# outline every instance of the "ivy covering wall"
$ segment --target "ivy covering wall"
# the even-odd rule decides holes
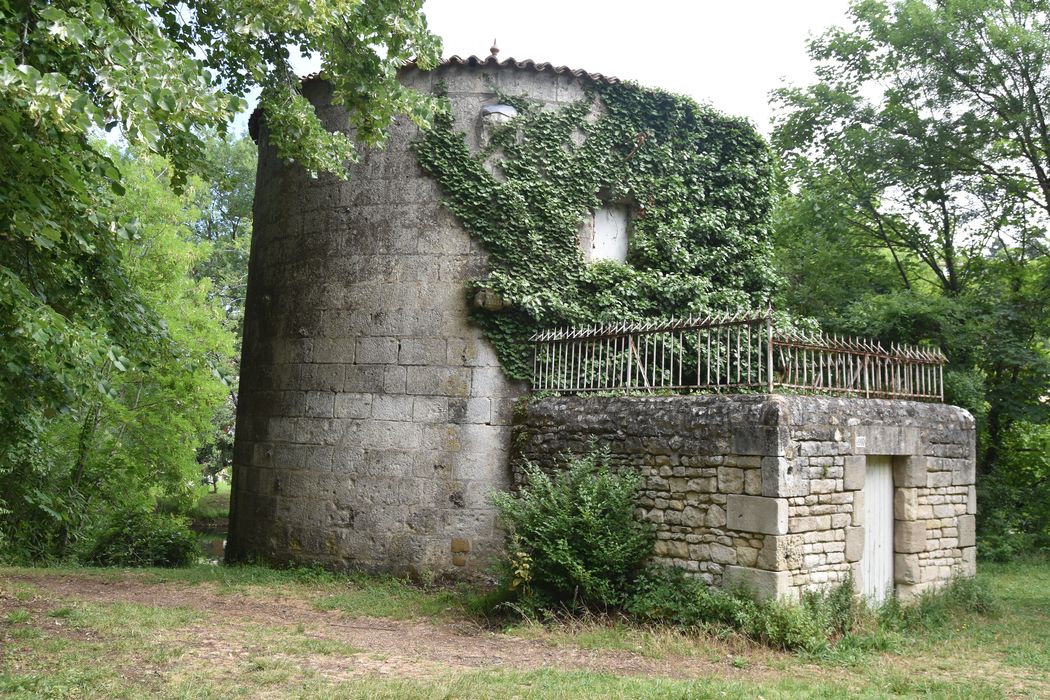
[[[449,103],[415,146],[422,167],[442,185],[445,204],[488,251],[490,273],[469,288],[474,318],[496,349],[507,375],[526,379],[531,369],[530,334],[552,326],[610,323],[766,304],[774,282],[769,231],[771,172],[768,145],[745,119],[730,117],[683,97],[629,83],[590,83],[583,99],[559,109],[546,109],[526,96],[498,95],[499,101],[517,107],[518,116],[494,130],[484,149],[472,154],[463,134],[455,132]],[[607,260],[586,264],[576,238],[586,217],[605,203],[626,204],[630,212],[628,257],[625,264]]]

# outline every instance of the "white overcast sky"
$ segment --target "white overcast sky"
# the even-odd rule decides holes
[[[425,0],[424,9],[431,31],[443,38],[443,56],[488,56],[494,38],[499,43],[499,58],[531,59],[611,75],[693,97],[726,113],[749,117],[762,133],[769,135],[772,112],[767,101],[771,90],[785,84],[804,85],[813,81],[812,65],[806,53],[806,40],[833,25],[848,26],[848,0],[560,0]],[[295,65],[303,74],[319,69],[316,60],[300,60]],[[243,130],[246,114],[235,120],[236,127]]]
[[[615,76],[687,95],[731,114],[749,117],[763,133],[769,134],[768,92],[786,82],[802,86],[814,80],[805,40],[832,25],[847,26],[848,0],[605,0],[515,0],[426,0],[424,10],[431,30],[444,39],[444,55],[487,56],[494,37],[498,42],[501,58],[532,59]]]

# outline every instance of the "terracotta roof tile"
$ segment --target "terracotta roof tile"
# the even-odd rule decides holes
[[[566,66],[556,66],[547,62],[537,62],[531,59],[518,60],[513,57],[501,60],[495,56],[479,57],[474,55],[464,58],[457,55],[453,55],[442,60],[438,67],[453,66],[493,66],[532,70],[536,72],[551,72],[561,75],[570,75],[576,78],[611,84],[619,83],[619,78],[598,73],[588,72],[582,69],[573,69]],[[412,65],[411,61],[408,65]]]

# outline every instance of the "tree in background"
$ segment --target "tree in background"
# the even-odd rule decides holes
[[[193,239],[203,252],[192,272],[196,280],[210,280],[208,295],[209,302],[221,307],[225,328],[233,335],[235,352],[224,360],[222,371],[230,389],[224,402],[213,418],[213,438],[198,449],[197,457],[204,483],[216,490],[221,479],[229,479],[229,470],[232,466],[239,372],[239,352],[243,329],[243,317],[252,226],[252,210],[257,158],[257,148],[249,138],[244,137],[234,140],[215,138],[208,142],[208,195],[201,208],[201,217],[192,225]]]
[[[773,95],[781,113],[772,139],[782,158],[785,193],[777,214],[778,257],[788,284],[780,302],[795,312],[816,316],[831,331],[875,335],[892,341],[933,342],[944,347],[952,361],[946,379],[948,399],[969,408],[978,418],[981,521],[985,533],[1004,536],[986,540],[985,549],[1035,543],[1049,547],[1050,476],[1044,459],[1028,458],[1018,445],[1048,444],[1050,413],[1050,260],[1046,236],[1050,213],[1050,129],[1045,109],[1050,103],[1050,4],[1040,0],[947,0],[943,2],[862,0],[850,6],[854,29],[831,29],[809,45],[819,82],[806,88],[784,88]]]
[[[196,279],[210,278],[214,283],[208,297],[220,304],[224,311],[226,325],[240,340],[243,323],[243,308],[245,297],[252,226],[252,210],[257,160],[257,147],[247,136],[233,140],[214,138],[209,140],[207,146],[207,167],[205,173],[209,186],[209,196],[202,206],[201,215],[192,227],[194,241],[208,249],[207,255],[194,267],[193,274]]]
[[[357,141],[379,145],[394,114],[406,113],[421,124],[427,120],[429,100],[399,85],[396,70],[410,57],[426,68],[437,60],[440,42],[427,31],[420,0],[390,0],[272,3],[250,0],[128,1],[44,3],[0,0],[0,211],[0,540],[14,537],[13,548],[32,547],[35,554],[61,554],[87,504],[89,476],[96,439],[128,440],[130,428],[112,433],[101,429],[104,414],[133,404],[138,384],[184,360],[203,373],[224,371],[190,349],[164,304],[177,298],[206,314],[208,291],[166,290],[158,268],[139,269],[160,252],[140,246],[167,246],[169,235],[144,229],[139,218],[124,215],[132,162],[107,150],[100,134],[117,133],[132,152],[164,158],[157,180],[178,189],[192,188],[191,176],[208,171],[208,131],[223,134],[249,88],[260,86],[272,142],[283,157],[297,160],[310,170],[342,172],[357,153],[346,134],[327,132],[300,93],[289,59],[290,52],[317,53],[334,80],[335,100],[346,105]],[[158,420],[158,428],[173,431],[160,463],[134,465],[162,482],[200,443],[198,424]],[[153,387],[178,415],[185,402],[211,406],[210,384],[178,383],[185,375],[173,372],[170,384]],[[202,320],[185,319],[186,328],[205,332]],[[175,270],[192,255],[171,258]],[[96,508],[106,499],[92,492]],[[219,284],[210,294],[229,294]],[[216,345],[208,353],[229,353]]]
[[[124,281],[159,332],[131,338],[94,370],[100,384],[96,391],[85,391],[71,398],[55,415],[42,415],[28,459],[10,464],[0,481],[11,511],[4,530],[21,552],[37,559],[63,553],[114,508],[148,504],[158,494],[189,496],[189,488],[200,479],[195,450],[213,433],[212,418],[228,396],[230,378],[224,374],[234,353],[234,335],[225,326],[222,306],[208,302],[212,287],[210,278],[195,279],[191,272],[210,252],[192,241],[192,225],[200,215],[199,201],[208,197],[208,187],[196,177],[189,180],[180,195],[171,191],[168,164],[158,157],[113,153],[112,160],[121,169],[126,190],[107,214],[115,225],[135,233],[115,250]]]

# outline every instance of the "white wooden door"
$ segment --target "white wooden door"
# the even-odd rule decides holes
[[[894,551],[893,524],[894,526],[892,460],[889,456],[867,456],[864,488],[864,523],[865,533],[863,555],[861,563],[863,588],[864,595],[876,603],[880,603],[892,596],[894,575],[893,567]]]

